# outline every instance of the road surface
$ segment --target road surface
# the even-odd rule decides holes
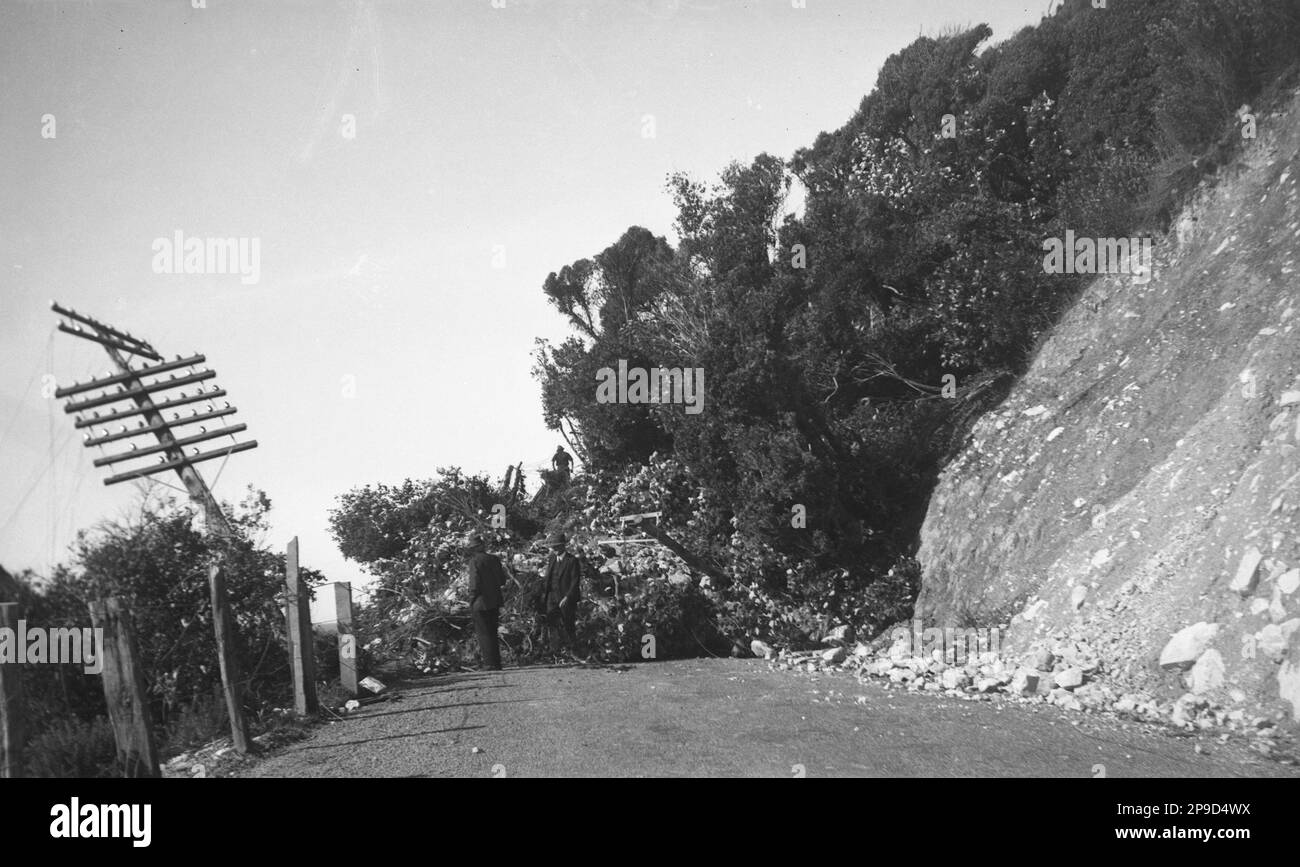
[[[942,776],[1126,777],[1131,776],[1295,776],[1295,770],[1257,756],[1240,743],[1222,745],[1210,738],[1179,737],[1140,725],[1038,705],[966,701],[858,684],[854,677],[771,671],[763,661],[719,659],[663,662],[611,667],[545,666],[433,677],[401,685],[399,700],[372,704],[261,760],[240,776],[325,777],[745,776],[749,777]]]

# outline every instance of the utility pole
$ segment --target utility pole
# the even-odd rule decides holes
[[[177,437],[174,429],[235,414],[228,402],[218,409],[214,401],[227,393],[219,387],[196,385],[196,394],[184,392],[156,403],[152,395],[215,378],[212,370],[178,376],[173,371],[190,369],[206,360],[201,354],[166,362],[148,342],[52,302],[54,312],[75,322],[71,327],[60,321],[58,330],[101,344],[120,373],[55,390],[55,397],[63,398],[105,388],[99,396],[66,403],[65,413],[83,413],[75,423],[75,428],[92,428],[82,439],[88,448],[152,433],[158,444],[141,448],[133,442],[129,451],[97,458],[93,463],[97,467],[158,455],[157,463],[114,474],[103,480],[107,486],[175,469],[192,501],[203,511],[205,531],[224,544],[234,537],[232,526],[194,464],[257,447],[255,439],[200,453],[195,444],[242,432],[247,426],[239,424]],[[239,668],[233,651],[234,631],[222,566],[223,554],[218,554],[209,565],[208,577],[218,657],[234,747],[241,754],[249,750],[248,730],[243,713]],[[189,417],[172,410],[170,422],[164,414],[169,410],[206,401],[204,412],[191,408]],[[109,432],[108,423],[137,417],[135,429],[122,424],[117,433]],[[129,400],[135,405],[100,415],[98,409]],[[159,363],[132,369],[134,355]]]

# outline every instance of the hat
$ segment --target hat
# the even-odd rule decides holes
[[[568,540],[566,534],[562,532],[557,532],[548,536],[544,544],[547,547],[561,547],[566,545]]]

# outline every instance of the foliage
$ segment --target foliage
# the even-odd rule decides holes
[[[283,704],[291,689],[284,645],[283,555],[263,548],[269,498],[253,489],[237,507],[225,506],[234,534],[226,542],[198,531],[193,510],[168,498],[144,497],[136,515],[81,531],[71,549],[71,563],[57,567],[48,580],[23,582],[27,620],[49,628],[89,626],[88,603],[113,595],[123,600],[132,618],[150,706],[160,744],[184,743],[225,730],[226,708],[217,697],[221,682],[213,630],[207,566],[214,561],[222,563],[235,630],[234,652],[245,684],[246,710],[255,712],[267,704]],[[80,665],[28,665],[24,671],[28,711],[34,725],[46,729],[59,719],[92,720],[106,711],[99,676],[85,674]],[[48,749],[72,762],[84,753],[96,755],[98,731],[91,722],[61,727]],[[310,587],[325,579],[312,569],[299,570]],[[78,737],[87,742],[74,749]]]
[[[583,517],[599,523],[620,512],[663,511],[662,525],[726,582],[707,590],[728,635],[810,641],[836,619],[873,631],[903,617],[920,581],[912,555],[931,486],[946,455],[1010,375],[1023,370],[1041,336],[1075,298],[1085,278],[1044,273],[1042,240],[1065,235],[1113,237],[1160,231],[1188,185],[1223,158],[1204,154],[1234,130],[1236,108],[1300,58],[1300,10],[1288,0],[1135,0],[1095,10],[1087,0],[1068,0],[1041,22],[992,47],[986,25],[918,39],[885,61],[874,88],[842,128],[823,133],[787,161],[765,154],[727,166],[713,185],[680,173],[667,179],[677,212],[677,248],[635,226],[603,253],[562,268],[542,289],[578,332],[559,346],[540,345],[537,366],[547,425],[570,436],[610,507],[590,500]],[[633,366],[699,367],[707,373],[705,411],[693,415],[674,405],[606,405],[595,402],[594,373],[621,358]],[[618,558],[623,576],[663,571],[624,555]],[[796,181],[805,193],[802,214],[788,213],[786,197]],[[634,265],[613,273],[612,250]],[[800,506],[807,512],[805,528],[790,519]]]
[[[866,636],[906,617],[921,580],[913,555],[930,490],[947,455],[1030,359],[1043,334],[1077,296],[1085,277],[1044,273],[1043,240],[1066,234],[1108,237],[1160,231],[1183,191],[1217,161],[1236,108],[1300,57],[1295,4],[1279,0],[1134,0],[1095,10],[1088,0],[1066,0],[1048,17],[995,46],[985,25],[919,38],[885,60],[875,85],[849,119],[785,160],[766,153],[725,166],[714,183],[676,172],[666,179],[676,210],[676,244],[634,225],[601,251],[559,267],[540,288],[574,333],[557,344],[538,341],[534,357],[545,422],[579,452],[586,475],[526,500],[483,478],[445,469],[429,481],[345,493],[331,523],[342,552],[378,576],[379,654],[416,654],[427,669],[474,658],[462,582],[464,534],[484,527],[493,504],[505,505],[509,521],[492,535],[515,574],[501,624],[512,654],[524,654],[538,629],[536,605],[542,557],[527,547],[545,530],[566,530],[589,561],[581,631],[588,650],[603,658],[638,658],[641,634],[662,635],[659,655],[724,651],[758,637],[793,646],[817,642],[830,626],[848,621]],[[674,403],[598,403],[598,371],[627,367],[699,368],[705,375],[703,412]],[[662,544],[618,540],[620,515],[658,511]],[[792,214],[788,201],[795,186],[803,190],[803,210]]]

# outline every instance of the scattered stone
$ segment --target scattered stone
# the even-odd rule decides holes
[[[1289,645],[1292,638],[1300,629],[1300,618],[1294,618],[1279,625],[1284,639]]]
[[[866,644],[858,643],[854,651],[854,656],[860,659],[864,659],[872,655],[872,649]]]
[[[483,752],[483,751],[480,747],[474,746],[471,751],[472,754],[479,754]]]
[[[358,710],[361,706],[359,701],[355,699],[347,701],[344,706],[344,710],[347,712]]]
[[[1293,720],[1300,722],[1300,665],[1294,665],[1288,660],[1283,663],[1278,672],[1277,679],[1280,698],[1287,701],[1292,705]]]
[[[1051,672],[1055,661],[1055,657],[1053,653],[1046,649],[1041,649],[1034,654],[1031,665],[1040,672]]]
[[[1047,442],[1051,442],[1064,432],[1065,428],[1063,427],[1056,427],[1049,433],[1046,439]]]
[[[1240,562],[1236,573],[1230,584],[1230,589],[1243,596],[1247,596],[1253,593],[1258,581],[1258,568],[1263,558],[1258,548],[1252,546],[1247,549]]]
[[[1030,695],[1037,691],[1039,682],[1038,672],[1024,667],[1017,670],[1013,676],[1008,688],[1013,695]]]
[[[189,753],[183,753],[166,762],[164,766],[170,768],[177,768],[181,766],[186,766],[193,762],[193,756]]]
[[[1026,607],[1018,616],[1025,620],[1034,620],[1048,605],[1047,599],[1040,599],[1026,606]]]
[[[1181,697],[1174,703],[1170,717],[1170,721],[1175,727],[1186,728],[1194,726],[1196,722],[1197,710],[1206,704],[1204,699],[1189,693]]]
[[[1086,683],[1073,691],[1073,695],[1086,707],[1093,707],[1098,708],[1109,707],[1115,703],[1116,695],[1111,689],[1095,681]]]
[[[766,659],[771,659],[775,657],[776,653],[775,649],[761,640],[754,639],[751,643],[750,648],[754,656]]]
[[[1082,703],[1067,690],[1063,688],[1055,688],[1049,695],[1049,701],[1065,709],[1075,711],[1081,711],[1083,707]]]
[[[1203,652],[1191,669],[1192,692],[1198,695],[1220,688],[1223,684],[1225,675],[1225,666],[1223,658],[1217,650],[1210,648]]]
[[[1182,629],[1173,635],[1162,651],[1159,660],[1160,667],[1169,670],[1185,670],[1190,669],[1219,631],[1218,624],[1210,624],[1202,621]]]
[[[1251,600],[1250,609],[1250,613],[1256,617],[1269,609],[1270,605],[1269,601],[1261,597],[1258,597]]]
[[[1288,571],[1279,578],[1276,585],[1281,592],[1288,595],[1293,593],[1300,588],[1300,568],[1296,568]]]
[[[848,656],[847,650],[843,647],[836,647],[825,651],[821,655],[822,661],[831,664],[838,664],[843,662]]]
[[[360,681],[358,684],[374,694],[382,693],[386,688],[384,684],[372,676],[368,676]]]
[[[1284,634],[1282,626],[1277,624],[1268,624],[1256,633],[1257,650],[1265,656],[1279,662],[1286,653],[1288,642],[1287,638]]]
[[[850,625],[842,625],[836,627],[828,632],[823,639],[823,644],[830,644],[843,645],[852,644],[856,638],[854,628]]]
[[[997,677],[985,677],[978,679],[975,683],[975,689],[982,694],[996,691],[1002,682]]]
[[[1141,697],[1135,694],[1128,693],[1121,696],[1113,705],[1113,710],[1119,713],[1132,713],[1138,710],[1139,706],[1142,702]]]
[[[866,666],[867,673],[873,676],[887,676],[894,668],[894,661],[890,659],[881,659],[873,661]]]
[[[1084,673],[1079,667],[1069,667],[1055,675],[1053,679],[1056,686],[1063,689],[1070,690],[1077,688],[1083,685],[1084,679]]]
[[[1075,611],[1081,608],[1087,596],[1088,588],[1082,585],[1078,585],[1073,590],[1071,594],[1071,605]]]
[[[1300,404],[1300,391],[1285,391],[1278,400],[1278,404],[1284,407],[1296,404]]]
[[[943,688],[951,690],[959,689],[963,687],[969,682],[969,678],[964,671],[958,668],[949,668],[940,674],[940,682]]]

